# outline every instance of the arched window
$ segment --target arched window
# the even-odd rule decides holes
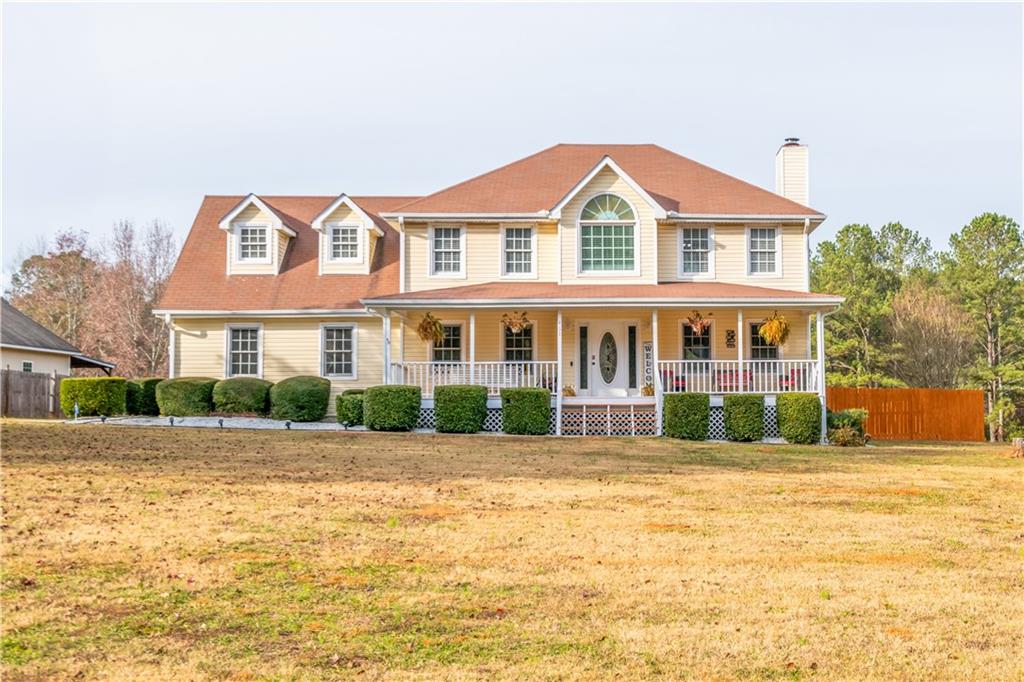
[[[635,271],[635,243],[636,221],[635,213],[631,205],[624,199],[613,194],[599,194],[589,200],[583,208],[580,215],[580,267],[582,272],[608,272]]]

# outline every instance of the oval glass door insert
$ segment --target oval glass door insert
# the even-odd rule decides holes
[[[599,347],[599,367],[602,378],[606,384],[612,384],[616,374],[618,361],[617,354],[617,347],[614,336],[610,332],[606,332],[602,338]]]

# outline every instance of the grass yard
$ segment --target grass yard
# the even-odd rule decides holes
[[[133,428],[10,422],[3,423],[3,678],[239,679],[392,678],[556,678],[851,679],[1024,679],[1024,461],[1005,458],[1008,447],[920,444],[852,450],[784,446],[696,444],[650,439],[558,439]]]

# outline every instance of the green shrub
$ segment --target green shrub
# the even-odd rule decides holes
[[[434,392],[434,403],[436,430],[443,433],[475,433],[482,430],[487,411],[487,390],[486,386],[470,385],[449,385],[437,387]]]
[[[365,389],[361,388],[357,388],[353,389],[347,389],[342,391],[340,394],[345,396],[352,395],[362,395],[365,393]]]
[[[851,408],[844,410],[835,412],[829,411],[827,414],[827,421],[829,430],[837,429],[846,426],[850,427],[859,432],[860,434],[865,435],[865,425],[868,414],[867,409],[857,408]]]
[[[314,376],[294,376],[275,384],[269,389],[270,409],[270,418],[300,422],[309,422],[322,420],[326,415],[328,407],[331,387],[330,382],[326,379]]]
[[[549,426],[551,414],[550,405],[550,392],[543,388],[506,388],[501,390],[503,431],[508,434],[531,435],[545,435],[549,433]]]
[[[138,415],[155,416],[159,414],[159,408],[156,398],[156,386],[164,379],[159,377],[130,380],[126,382],[126,412],[131,415]]]
[[[664,395],[663,402],[663,434],[670,437],[694,440],[707,440],[710,422],[710,395],[698,393],[673,393]]]
[[[201,377],[182,377],[173,379],[167,379],[158,383],[156,387],[156,397],[160,414],[166,416],[207,416],[213,408],[212,393],[217,379]]]
[[[846,424],[829,430],[828,436],[831,444],[842,447],[855,447],[864,446],[867,440],[865,435],[852,425]]]
[[[777,418],[780,435],[789,443],[806,444],[819,443],[821,438],[821,403],[818,395],[807,393],[788,393],[777,396]]]
[[[352,392],[346,391],[336,397],[336,416],[337,422],[349,426],[363,425],[364,421],[363,410],[364,395],[361,390],[357,392]]]
[[[726,395],[724,399],[724,425],[727,439],[734,441],[758,441],[763,439],[764,425],[764,397],[757,395]]]
[[[386,385],[367,388],[363,396],[363,414],[365,426],[376,431],[408,431],[414,428],[419,418],[421,402],[421,392],[419,386],[397,385]]]
[[[121,377],[83,377],[63,379],[60,384],[60,405],[65,415],[71,417],[75,416],[74,407],[77,402],[79,409],[79,416],[107,416],[126,413],[126,380]]]
[[[223,414],[250,414],[263,415],[267,414],[269,402],[269,392],[272,382],[252,377],[237,377],[223,380],[216,383],[212,391],[213,407],[215,412]]]

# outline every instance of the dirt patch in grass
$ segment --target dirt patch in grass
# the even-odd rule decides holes
[[[665,440],[460,437],[429,435],[128,428],[5,422],[3,428],[3,651],[4,679],[70,678],[175,679],[459,678],[464,679],[699,677],[709,679],[1014,679],[1023,677],[1022,648],[1024,466],[985,446],[915,444],[846,450],[791,446],[692,444]]]

